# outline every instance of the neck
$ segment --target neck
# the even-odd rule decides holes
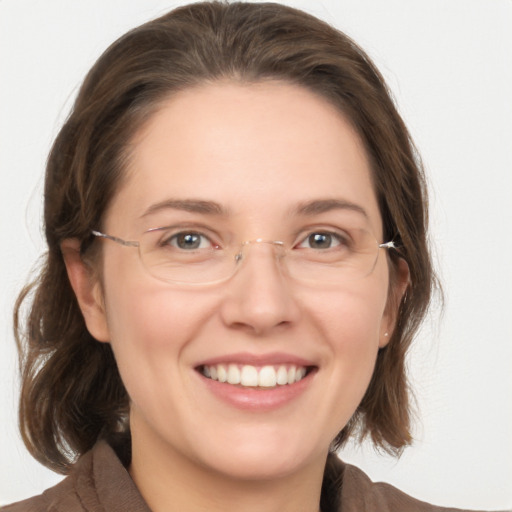
[[[136,485],[152,512],[238,512],[242,510],[246,512],[318,512],[320,508],[320,495],[325,464],[325,456],[289,474],[257,479],[241,478],[216,471],[186,457],[159,441],[145,439],[140,443],[136,433],[132,432],[132,460],[129,471]]]

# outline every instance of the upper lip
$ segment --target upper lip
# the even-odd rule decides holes
[[[238,353],[232,353],[207,359],[200,362],[196,365],[197,367],[206,366],[210,366],[220,364],[234,364],[258,366],[273,365],[293,365],[307,367],[316,366],[313,361],[295,355],[279,352],[275,352],[264,354],[253,354],[251,353],[242,352]]]

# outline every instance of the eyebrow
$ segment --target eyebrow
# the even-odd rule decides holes
[[[189,199],[166,199],[166,200],[156,203],[148,207],[142,215],[142,218],[166,209],[173,209],[195,213],[213,215],[227,215],[227,210],[218,203],[213,201]]]
[[[354,211],[362,215],[368,220],[368,214],[363,207],[355,203],[341,199],[320,199],[299,204],[295,210],[295,213],[302,215],[314,215],[328,212],[334,210],[349,210]]]
[[[166,209],[173,209],[195,213],[220,216],[227,216],[229,211],[217,202],[204,200],[192,199],[168,199],[154,204],[147,208],[141,217],[145,217]],[[315,215],[325,213],[334,210],[349,210],[354,211],[362,215],[368,220],[368,215],[365,209],[356,203],[341,199],[319,199],[301,203],[291,211],[293,214],[304,215]]]

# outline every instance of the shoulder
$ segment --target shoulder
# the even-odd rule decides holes
[[[129,510],[135,512],[150,512],[135,486],[123,464],[114,449],[104,441],[99,441],[91,451],[83,455],[73,467],[69,475],[57,485],[45,491],[41,495],[10,505],[1,508],[1,512],[93,512],[104,510],[111,512],[125,512]]]
[[[456,509],[444,508],[432,505],[415,499],[389,484],[382,482],[372,482],[368,476],[362,471],[356,467],[350,465],[346,465],[343,482],[342,497],[347,503],[346,509],[359,511],[363,510],[385,512],[396,512],[400,511],[415,512],[455,512]]]
[[[340,511],[347,512],[470,512],[459,509],[436,506],[416,499],[410,496],[391,485],[383,482],[374,482],[362,471],[357,467],[344,463],[338,459],[329,461],[330,467],[338,474],[339,490],[340,494],[338,500]]]
[[[5,506],[1,508],[1,512],[81,512],[85,510],[81,503],[78,488],[87,482],[92,464],[92,452],[87,452],[79,461],[75,466],[69,475],[56,485],[46,490],[41,494],[22,501]]]

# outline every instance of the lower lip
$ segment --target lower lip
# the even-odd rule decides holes
[[[236,408],[250,411],[261,412],[273,410],[283,407],[297,398],[306,391],[313,378],[314,371],[311,371],[300,381],[290,385],[281,385],[271,388],[250,388],[219,382],[208,378],[199,373],[198,374],[203,382],[212,393],[221,400]]]

